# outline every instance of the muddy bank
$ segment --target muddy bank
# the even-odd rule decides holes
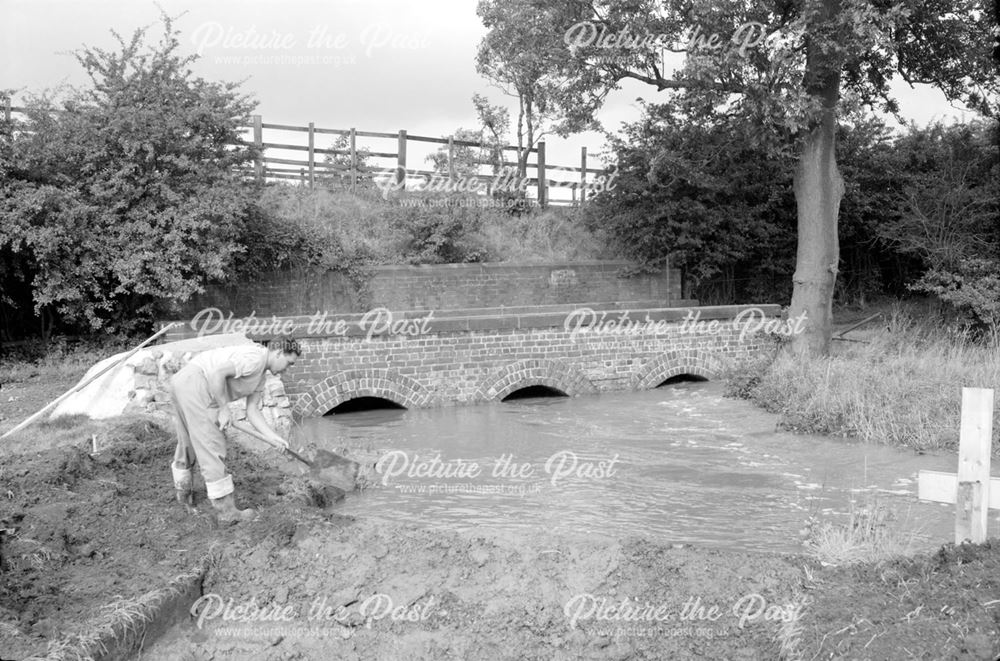
[[[790,615],[806,578],[801,559],[772,556],[754,556],[650,544],[638,538],[611,543],[537,535],[467,536],[401,526],[379,526],[359,522],[305,526],[289,524],[284,532],[250,548],[227,548],[209,574],[193,625],[178,628],[142,658],[146,659],[213,658],[319,659],[330,655],[347,659],[526,659],[778,658],[780,646],[778,608]],[[767,601],[770,618],[755,614],[759,598]],[[738,615],[732,609],[741,598]]]
[[[228,462],[235,477],[237,491],[245,504],[261,509],[257,521],[242,527],[219,528],[205,498],[203,483],[195,482],[199,505],[193,513],[176,504],[169,467],[175,441],[173,434],[152,418],[134,417],[114,420],[96,438],[98,453],[93,452],[94,439],[87,437],[72,445],[36,453],[0,456],[0,529],[4,530],[0,547],[0,645],[5,658],[19,658],[44,651],[48,643],[67,635],[86,632],[86,621],[115,598],[134,599],[203,561],[214,544],[224,545],[242,537],[262,536],[288,518],[328,517],[329,491],[305,478],[286,475],[274,467],[277,453],[257,455],[231,443]]]
[[[405,659],[993,659],[1000,651],[1000,552],[993,546],[944,548],[939,553],[882,564],[827,570],[802,557],[731,553],[650,543],[636,537],[614,542],[552,537],[545,534],[490,536],[444,534],[421,528],[341,521],[317,525],[292,524],[253,547],[228,547],[208,576],[191,622],[176,628],[142,657],[155,660],[194,659]]]
[[[737,553],[652,543],[637,536],[613,541],[535,533],[476,535],[338,516],[335,496],[312,481],[286,472],[288,463],[273,451],[258,454],[233,442],[230,461],[240,499],[259,510],[254,522],[222,528],[216,526],[199,482],[199,508],[192,514],[175,502],[168,468],[173,436],[148,418],[120,419],[103,431],[95,455],[89,438],[64,448],[0,458],[0,526],[6,530],[0,579],[0,647],[3,658],[23,658],[86,633],[109,604],[135,599],[207,559],[211,560],[194,616],[145,648],[142,659],[480,659],[834,659],[993,659],[1000,651],[1000,546],[946,547],[937,553],[876,565],[824,569],[806,557]]]

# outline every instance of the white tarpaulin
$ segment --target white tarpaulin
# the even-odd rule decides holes
[[[136,389],[135,367],[159,353],[157,362],[160,366],[166,361],[214,348],[253,342],[240,333],[220,335],[213,335],[160,344],[144,348],[117,367],[110,370],[78,392],[71,395],[57,406],[51,414],[50,418],[74,414],[84,414],[96,419],[104,419],[122,414]],[[96,363],[78,383],[82,383],[101,370],[125,356],[129,352],[123,352]]]

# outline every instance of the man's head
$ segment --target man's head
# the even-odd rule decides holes
[[[302,353],[301,347],[296,340],[289,338],[280,338],[268,341],[268,348],[269,352],[268,361],[268,369],[274,374],[279,374],[283,372],[290,366],[294,364],[296,360]]]

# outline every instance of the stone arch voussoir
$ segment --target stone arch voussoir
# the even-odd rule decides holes
[[[578,368],[569,363],[550,359],[528,359],[514,362],[503,367],[486,377],[477,390],[476,400],[500,400],[515,391],[529,386],[545,386],[555,389],[572,397],[584,394],[596,393],[597,389],[586,375]]]
[[[417,408],[429,406],[431,399],[430,394],[416,381],[410,377],[389,369],[379,369],[372,368],[348,370],[328,377],[313,386],[296,401],[296,413],[304,417],[321,415],[345,401],[362,397],[376,397],[385,399],[406,408]]]
[[[719,378],[723,372],[724,366],[722,358],[716,353],[700,349],[680,349],[666,352],[647,361],[634,372],[631,381],[633,390],[643,390],[656,388],[661,383],[672,377],[685,374],[711,379]]]

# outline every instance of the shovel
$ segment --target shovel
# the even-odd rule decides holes
[[[300,454],[286,447],[282,447],[265,437],[250,425],[242,421],[231,421],[231,426],[274,447],[278,447],[295,459],[309,467],[311,474],[324,481],[347,491],[353,491],[356,487],[356,483],[359,467],[358,463],[327,450],[317,449],[314,461],[309,461]]]

